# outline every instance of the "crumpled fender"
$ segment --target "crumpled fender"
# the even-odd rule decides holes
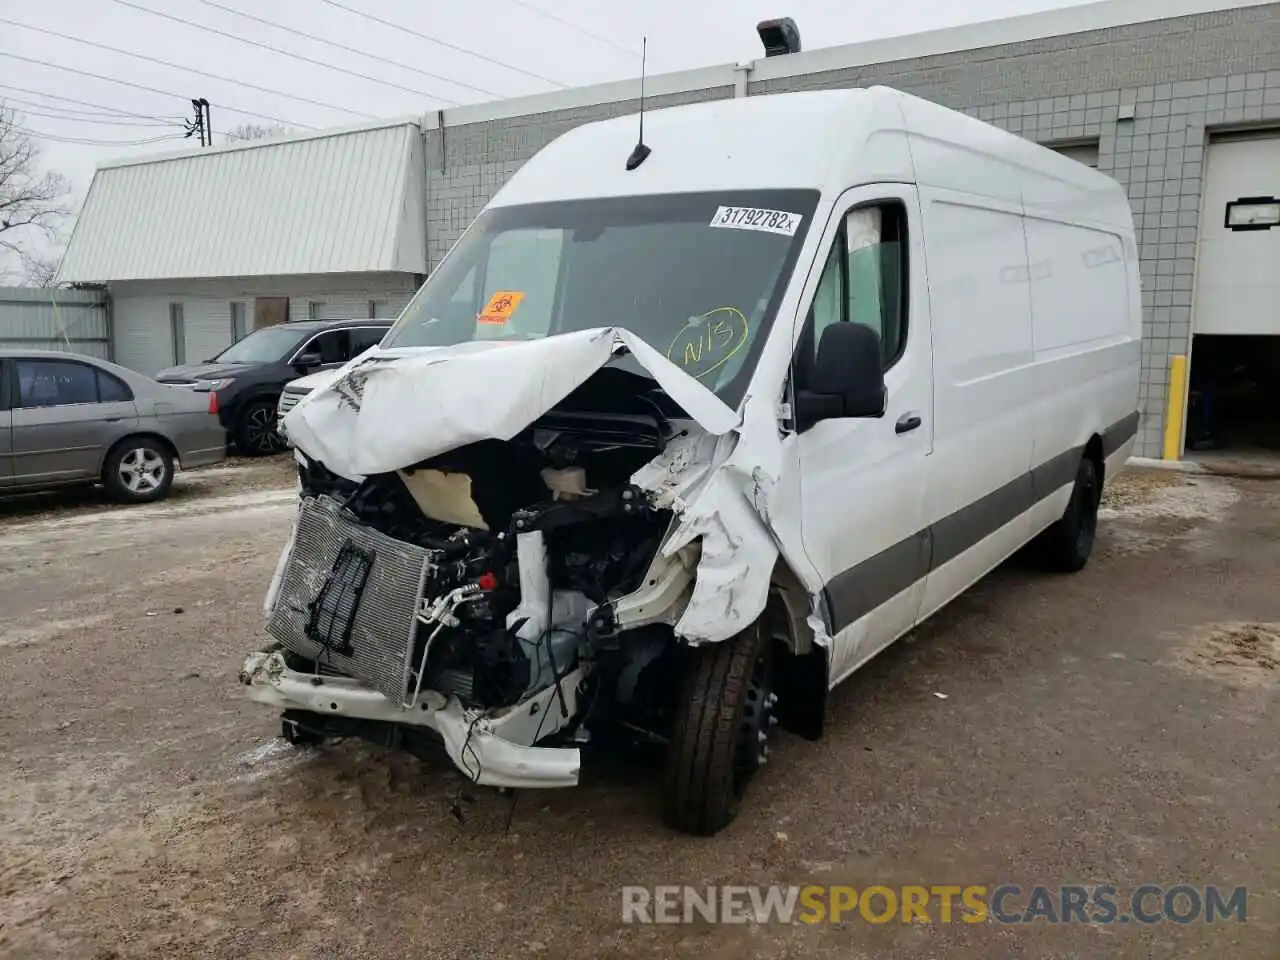
[[[670,443],[665,452],[633,475],[632,481],[653,494],[656,505],[672,509],[680,520],[660,551],[669,557],[697,538],[702,542],[693,593],[681,618],[674,625],[675,634],[693,645],[726,641],[755,622],[766,608],[770,582],[779,554],[778,543],[768,524],[772,494],[780,472],[781,452],[775,420],[750,413],[739,429],[728,435],[693,434]],[[744,404],[744,410],[759,411],[762,405]]]

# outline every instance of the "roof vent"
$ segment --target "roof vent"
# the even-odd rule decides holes
[[[801,52],[801,41],[797,25],[792,18],[787,17],[777,19],[761,21],[756,28],[765,49],[766,57],[771,57]]]

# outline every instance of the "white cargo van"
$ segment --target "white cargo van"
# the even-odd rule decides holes
[[[475,783],[518,788],[577,784],[583,745],[617,744],[619,733],[666,745],[665,816],[679,830],[712,834],[733,819],[748,782],[766,761],[776,726],[817,738],[829,689],[1031,540],[1051,567],[1074,572],[1090,558],[1103,482],[1121,468],[1136,437],[1141,325],[1138,263],[1128,200],[1117,182],[1083,165],[973,119],[886,88],[739,98],[649,112],[639,147],[635,116],[591,124],[566,133],[521,167],[460,238],[381,344],[286,414],[303,479],[297,521],[265,600],[271,645],[247,658],[241,677],[252,699],[280,710],[292,741],[358,735],[421,753],[438,744]]]

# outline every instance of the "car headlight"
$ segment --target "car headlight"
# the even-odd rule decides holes
[[[221,379],[202,381],[198,381],[192,388],[201,391],[217,391],[229,386],[235,382],[234,378],[221,378]]]

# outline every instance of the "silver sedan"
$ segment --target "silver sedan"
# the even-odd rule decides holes
[[[208,395],[160,383],[118,365],[87,356],[61,352],[26,350],[0,350],[0,493],[22,492],[101,482],[112,497],[123,502],[151,502],[168,496],[176,467],[192,468],[217,462],[225,458],[225,430],[208,407]]]

